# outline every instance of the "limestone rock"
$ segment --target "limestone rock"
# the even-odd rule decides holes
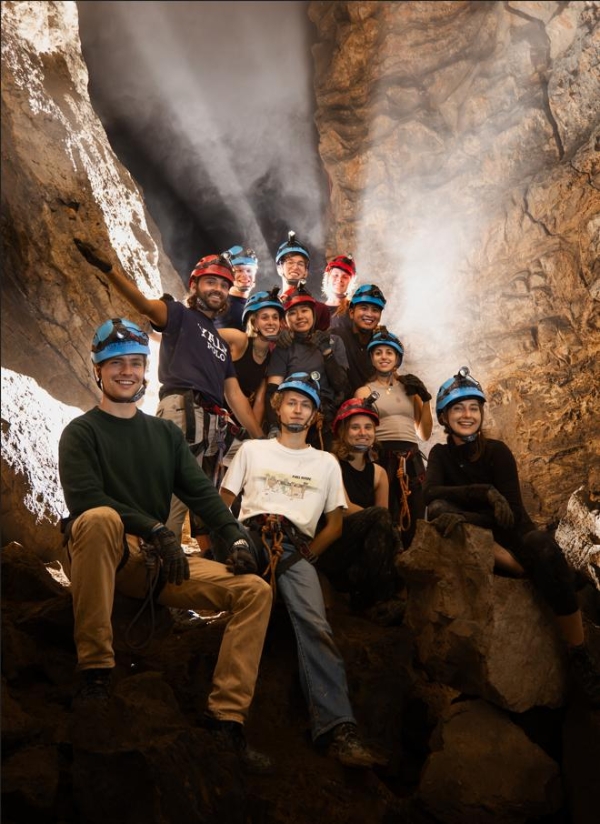
[[[554,813],[561,807],[562,795],[558,765],[550,758],[498,709],[482,701],[469,701],[454,705],[446,717],[442,719],[433,737],[433,750],[424,767],[417,795],[418,800],[434,819],[442,824],[464,824],[471,821],[480,824],[516,824]]]
[[[594,501],[583,486],[575,491],[569,500],[565,516],[561,520],[556,531],[556,539],[571,566],[586,575],[600,592],[600,508],[598,500]]]
[[[471,526],[463,527],[464,538],[457,531],[450,539],[442,539],[432,525],[420,521],[412,545],[398,560],[409,591],[405,622],[414,635],[418,658],[429,677],[467,694],[481,696],[503,708],[521,712],[535,706],[557,707],[563,702],[565,684],[564,655],[551,610],[541,602],[528,581],[505,578],[493,575],[493,540],[491,532]]]

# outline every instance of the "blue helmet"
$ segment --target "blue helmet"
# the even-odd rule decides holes
[[[320,372],[295,372],[286,377],[278,386],[276,392],[282,392],[288,390],[300,392],[306,396],[315,404],[315,408],[319,410],[320,404],[320,386],[319,382],[320,376]]]
[[[279,264],[286,255],[296,253],[305,257],[308,265],[310,261],[310,255],[308,249],[299,241],[297,239],[294,231],[289,231],[287,240],[278,247],[275,259],[276,264]]]
[[[230,257],[231,264],[234,266],[239,265],[247,265],[258,266],[258,259],[256,253],[251,249],[244,249],[241,245],[236,245],[227,250]]]
[[[436,413],[439,421],[441,413],[454,403],[464,400],[473,399],[485,403],[486,399],[480,384],[474,378],[470,376],[470,371],[468,367],[464,366],[459,369],[458,373],[444,382],[439,388],[436,399]]]
[[[92,353],[91,357],[94,364],[99,364],[111,358],[127,355],[138,354],[148,357],[150,355],[149,336],[136,324],[129,320],[122,318],[114,318],[104,322],[96,331],[92,344]]]
[[[261,291],[249,296],[242,314],[242,323],[245,324],[250,314],[265,308],[276,308],[283,318],[284,312],[283,305],[278,297],[279,287],[275,286],[270,292],[266,291]]]
[[[367,352],[371,353],[377,346],[388,346],[395,350],[400,359],[398,366],[402,362],[404,351],[403,345],[397,336],[387,330],[386,326],[381,326],[374,332],[370,341],[367,345]]]
[[[359,286],[354,292],[350,301],[350,307],[354,307],[359,304],[364,303],[372,304],[383,310],[386,304],[386,298],[378,287],[373,284],[365,284]]]

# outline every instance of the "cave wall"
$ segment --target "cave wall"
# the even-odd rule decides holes
[[[600,438],[597,410],[599,336],[600,258],[598,3],[358,2],[312,2],[308,11],[319,41],[314,49],[316,112],[321,157],[332,187],[326,254],[354,251],[361,281],[377,280],[391,298],[383,320],[406,342],[406,368],[421,375],[433,391],[464,362],[488,388],[490,425],[512,445],[521,463],[527,503],[538,520],[552,520],[563,512],[570,494],[583,484],[597,490]],[[92,330],[107,317],[125,314],[139,321],[101,275],[82,262],[72,242],[74,236],[92,237],[102,247],[110,247],[149,297],[167,291],[181,298],[185,288],[162,250],[159,233],[144,208],[142,193],[114,154],[87,95],[87,71],[81,55],[75,2],[6,2],[2,4],[2,354],[3,382],[2,417],[3,541],[35,542],[41,527],[53,527],[62,510],[55,471],[57,434],[68,419],[97,401],[88,358]],[[31,425],[36,421],[54,421],[47,428]]]
[[[420,374],[433,391],[463,363],[486,386],[489,401],[487,415],[492,433],[507,440],[519,458],[527,505],[541,522],[561,516],[571,493],[583,483],[600,494],[598,393],[600,269],[600,5],[596,2],[311,2],[308,13],[318,32],[315,59],[316,120],[320,136],[320,153],[332,187],[327,255],[354,251],[360,280],[378,282],[389,299],[382,320],[402,339],[407,351],[405,367]]]

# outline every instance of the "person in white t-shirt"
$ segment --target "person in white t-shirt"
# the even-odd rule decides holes
[[[252,534],[260,533],[257,543],[258,552],[263,547],[262,538],[270,545],[270,573],[275,575],[276,590],[286,605],[297,640],[301,683],[310,714],[313,741],[328,745],[330,753],[346,766],[367,767],[377,763],[377,758],[361,743],[349,698],[345,667],[327,620],[321,588],[314,563],[322,552],[341,535],[343,511],[347,505],[339,464],[332,455],[315,449],[306,443],[306,434],[320,406],[319,373],[292,373],[280,383],[271,401],[279,419],[280,431],[275,439],[243,442],[223,479],[220,495],[229,507],[241,492],[240,519]],[[325,525],[317,532],[318,521],[324,513]]]

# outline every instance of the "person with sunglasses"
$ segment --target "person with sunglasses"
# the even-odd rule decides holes
[[[332,320],[332,334],[337,337],[343,342],[348,365],[349,397],[360,387],[365,385],[372,376],[373,370],[370,356],[367,348],[380,322],[382,313],[386,303],[386,298],[376,284],[364,284],[357,287],[349,301],[347,315],[335,316]]]
[[[194,458],[180,429],[171,421],[143,413],[136,405],[146,390],[146,371],[150,351],[147,334],[128,318],[112,318],[98,327],[94,336],[91,355],[94,377],[102,396],[97,406],[72,420],[62,432],[59,444],[59,475],[69,513],[63,521],[65,555],[63,565],[71,581],[74,616],[74,633],[81,684],[72,704],[77,717],[95,717],[108,707],[115,660],[111,619],[115,590],[132,599],[150,599],[177,609],[226,611],[232,615],[225,629],[209,695],[206,723],[222,743],[232,746],[249,769],[263,771],[270,767],[269,759],[246,748],[244,726],[253,695],[272,601],[271,588],[257,576],[248,538]],[[220,538],[218,561],[186,556],[176,535],[165,525],[174,493]]]
[[[373,335],[367,346],[367,351],[371,358],[372,377],[366,385],[356,390],[355,397],[366,398],[373,392],[378,392],[377,409],[380,419],[377,434],[379,453],[378,461],[387,472],[389,483],[389,506],[394,522],[400,529],[404,548],[408,549],[415,533],[417,520],[425,518],[425,506],[422,490],[422,485],[425,475],[424,463],[417,438],[426,442],[431,435],[433,425],[430,401],[431,396],[423,382],[415,375],[398,373],[404,354],[404,348],[398,337],[382,326]]]
[[[334,439],[332,453],[339,461],[349,506],[344,512],[342,536],[318,557],[317,569],[324,574],[336,590],[349,593],[350,609],[362,612],[370,619],[384,625],[398,623],[403,618],[405,603],[399,596],[402,589],[402,583],[395,564],[398,554],[402,549],[401,537],[388,508],[389,484],[386,472],[376,463],[375,440],[379,417],[375,405],[379,395],[375,392],[365,399],[349,399],[341,405],[333,423]]]
[[[600,705],[600,674],[586,646],[582,617],[574,584],[574,573],[551,532],[536,528],[523,503],[517,464],[509,447],[501,440],[489,438],[483,433],[485,394],[479,382],[471,375],[468,367],[463,367],[441,385],[436,397],[436,415],[447,436],[446,444],[435,444],[429,454],[424,491],[428,519],[443,537],[448,537],[465,523],[491,530],[495,541],[494,558],[495,568],[515,577],[527,575],[554,613],[558,626],[567,646],[572,682],[596,707]]]
[[[227,250],[230,257],[234,273],[234,281],[229,291],[228,307],[224,313],[215,317],[214,321],[217,329],[232,328],[242,332],[246,331],[243,319],[243,315],[250,293],[255,285],[258,268],[258,259],[256,253],[251,249],[244,249],[241,245],[236,245]]]
[[[250,437],[262,437],[262,431],[255,418],[248,400],[240,388],[229,349],[214,325],[214,320],[227,306],[228,292],[235,278],[228,254],[208,255],[199,260],[189,276],[189,295],[185,305],[178,301],[146,298],[125,273],[119,263],[108,260],[88,242],[75,238],[74,243],[87,261],[100,270],[138,312],[148,318],[155,330],[161,333],[158,374],[161,385],[157,415],[175,422],[183,431],[190,448],[201,466],[214,483],[219,482],[221,461],[236,430],[228,410],[232,411],[240,425],[244,427]],[[175,497],[167,524],[180,540],[187,508]],[[203,527],[190,516],[193,537],[204,535]]]
[[[341,536],[342,514],[346,501],[339,464],[332,455],[313,449],[305,439],[320,406],[319,373],[298,372],[284,376],[271,401],[279,422],[278,437],[260,442],[247,440],[240,447],[224,477],[220,492],[228,507],[241,495],[240,519],[253,538],[259,569],[265,569],[288,611],[297,642],[300,681],[309,712],[312,738],[318,747],[324,747],[345,766],[370,768],[377,760],[360,740],[349,697],[345,668],[328,621],[315,563],[331,543]],[[324,517],[324,526],[318,531],[319,520]]]

